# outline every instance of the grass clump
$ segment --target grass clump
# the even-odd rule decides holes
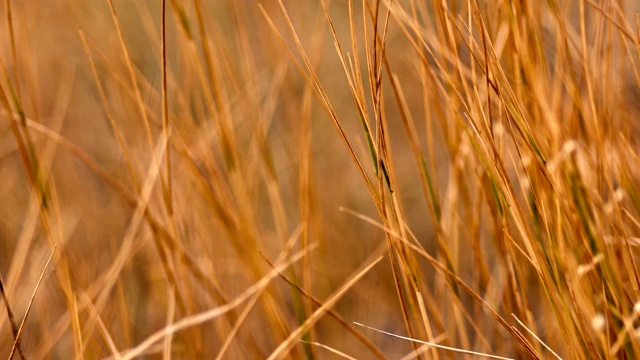
[[[336,358],[636,358],[640,352],[638,249],[640,245],[640,207],[637,136],[640,130],[640,22],[633,4],[622,1],[563,1],[527,2],[386,0],[308,1],[84,1],[66,0],[46,4],[6,0],[0,6],[0,252],[0,282],[5,310],[0,316],[0,350],[11,357],[42,358]]]

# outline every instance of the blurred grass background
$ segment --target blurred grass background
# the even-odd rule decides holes
[[[332,309],[345,319],[397,334],[457,348],[516,358],[553,356],[543,343],[565,358],[632,358],[640,349],[636,335],[639,282],[636,267],[639,204],[637,160],[640,37],[635,2],[627,1],[347,1],[167,0],[163,43],[162,1],[6,1],[0,5],[0,267],[7,303],[19,327],[41,272],[45,273],[20,337],[20,351],[28,358],[99,358],[124,355],[167,325],[228,304],[249,289],[252,295],[229,311],[150,343],[142,352],[150,358],[267,358],[341,358],[320,344],[357,358],[457,358],[467,355],[417,345],[353,325],[348,329],[323,310],[312,316],[319,306],[277,276],[263,288],[256,284],[272,270],[268,262],[290,258],[298,250],[308,251],[282,274],[324,303],[357,271],[385,256],[346,291]],[[0,353],[10,354],[15,338],[6,311],[0,314]],[[52,265],[43,268],[55,245]],[[514,313],[537,337],[516,322]],[[287,340],[304,323],[303,331]]]

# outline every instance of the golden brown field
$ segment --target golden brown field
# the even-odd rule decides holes
[[[0,5],[0,306],[0,356],[27,359],[415,359],[537,358],[542,359],[631,359],[640,357],[640,157],[640,6],[637,1],[611,0],[531,1],[309,0],[3,0]]]

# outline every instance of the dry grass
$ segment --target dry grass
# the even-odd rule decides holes
[[[398,358],[445,359],[462,357],[600,359],[640,357],[640,191],[639,150],[640,112],[640,8],[633,1],[613,0],[538,1],[292,0],[47,1],[5,0],[0,5],[0,277],[3,304],[0,316],[0,356],[31,359],[132,358]]]

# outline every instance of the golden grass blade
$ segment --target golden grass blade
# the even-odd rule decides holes
[[[167,326],[174,322],[175,318],[176,304],[174,290],[175,289],[169,288],[168,295],[170,301],[167,308]],[[172,344],[173,336],[171,335],[166,337],[164,342],[163,357],[166,360],[168,360],[172,358],[171,352],[172,348]]]
[[[1,275],[0,276],[0,292],[2,293],[2,297],[9,320],[14,340],[16,343],[18,353],[22,359],[26,359],[25,358],[22,348],[21,342],[19,341],[18,334],[19,329],[13,312],[9,303],[7,295],[5,292],[5,285]]]
[[[288,259],[280,263],[257,282],[227,304],[184,318],[156,332],[148,337],[134,348],[128,350],[122,353],[122,359],[129,360],[137,357],[143,354],[150,348],[167,337],[172,335],[178,332],[214,319],[236,308],[256,294],[261,291],[282,271],[308,254],[308,253],[316,247],[312,245],[310,248],[302,250],[294,254]]]
[[[380,359],[384,359],[386,358],[380,349],[368,339],[351,324],[348,322],[341,316],[332,309],[327,309],[327,314],[333,318],[361,341],[368,349],[372,351],[375,356]],[[320,307],[324,303],[312,295],[286,277],[286,275],[281,273],[280,277],[291,286],[296,288],[299,292],[312,301],[315,306]],[[372,254],[383,254],[386,250],[386,243],[381,243],[379,246]],[[274,265],[269,260],[265,258],[265,259],[273,269]]]
[[[338,350],[327,345],[322,344],[317,342],[311,342],[300,340],[298,340],[302,343],[318,346],[319,347],[325,349],[338,356],[345,359],[352,360],[356,360],[356,358],[350,356]]]
[[[109,331],[105,325],[96,309],[91,302],[90,298],[85,294],[80,294],[80,298],[83,303],[85,308],[89,310],[89,311],[95,319],[109,348],[113,355],[114,359],[119,360],[122,358]]]
[[[430,345],[429,344],[434,343],[439,343],[447,337],[442,334],[435,338],[427,344],[423,344],[416,350],[414,350],[400,359],[401,360],[412,360],[429,351],[433,354],[433,352],[437,352],[437,348],[434,347]]]
[[[554,357],[559,360],[563,359],[550,347],[544,342],[532,331],[519,319],[517,317],[515,314],[511,314],[518,323],[521,326],[532,336],[542,345],[550,352],[551,352]]]
[[[411,338],[391,333],[378,329],[356,322],[353,324],[391,336],[405,340],[423,344],[440,349],[458,353],[466,354],[476,356],[481,358],[485,358],[507,360],[515,360],[512,358],[504,357],[500,356],[482,353],[461,349],[441,345],[434,343]]]
[[[235,336],[236,336],[240,328],[259,299],[264,291],[262,290],[254,294],[236,320],[231,330],[225,339],[216,357],[216,360],[221,360],[225,354]],[[293,233],[286,242],[284,248],[281,252],[276,260],[277,263],[282,262],[291,251],[296,242],[300,237],[304,230],[304,228],[301,224]],[[303,248],[307,248],[308,244],[302,243]],[[273,264],[269,263],[273,269],[274,268]],[[281,273],[280,276],[284,276]]]
[[[268,358],[270,360],[280,359],[285,358],[290,350],[304,333],[308,331],[326,312],[329,309],[352,287],[377,264],[383,259],[383,257],[379,257],[368,264],[361,270],[351,276],[349,280],[332,295],[299,327],[282,343],[278,346]]]
[[[34,289],[31,297],[26,309],[25,314],[19,328],[12,346],[11,351],[8,358],[12,359],[17,349],[19,342],[20,337],[24,329],[25,324],[30,311],[34,300],[43,278],[44,278],[45,272],[54,254],[57,247],[57,243],[53,248],[45,264],[38,280]]]
[[[117,14],[112,0],[107,0],[112,18],[124,56],[125,61],[129,75],[130,84],[133,88],[136,97],[139,113],[145,128],[148,142],[151,149],[155,148],[155,142],[154,142],[150,124],[147,113],[134,69],[129,50],[126,44]]]

